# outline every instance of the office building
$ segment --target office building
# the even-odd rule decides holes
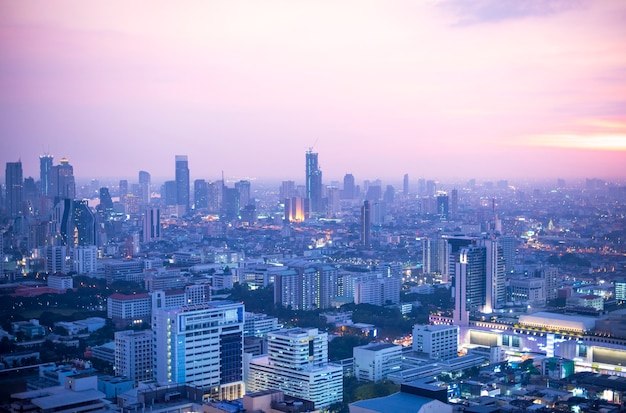
[[[54,196],[53,181],[53,156],[46,154],[41,156],[40,157],[40,195],[48,197]]]
[[[55,237],[59,245],[74,246],[85,246],[96,245],[97,241],[97,232],[96,217],[89,207],[87,201],[81,201],[68,198],[58,198],[53,211],[53,219],[56,229]]]
[[[55,290],[64,292],[69,289],[73,289],[73,277],[69,275],[66,275],[62,273],[53,273],[48,276],[47,282],[47,286]]]
[[[402,346],[385,343],[373,343],[366,345],[353,348],[354,367],[354,374],[358,381],[365,381],[378,382],[382,380],[386,380],[389,374],[395,373],[401,370],[402,362]]]
[[[160,240],[161,238],[161,223],[160,208],[148,208],[144,211],[143,218],[143,242],[147,243]]]
[[[306,174],[305,178],[306,188],[306,198],[308,201],[310,213],[319,213],[323,211],[322,188],[322,172],[319,167],[318,160],[318,153],[313,153],[311,148],[306,153]]]
[[[483,313],[490,314],[496,309],[503,307],[506,302],[505,269],[504,258],[501,245],[495,240],[487,239],[473,240],[470,245],[462,246],[464,239],[458,239],[458,253],[451,252],[451,258],[454,262],[454,274],[455,300],[454,321],[456,325],[468,326],[470,313]]]
[[[316,409],[322,409],[342,400],[343,396],[343,367],[328,364],[328,340],[327,333],[322,333],[315,329],[293,328],[272,332],[267,335],[268,345],[268,355],[254,358],[250,361],[248,377],[246,382],[248,391],[255,392],[272,389],[281,390],[287,395],[313,401]]]
[[[203,179],[198,179],[194,181],[194,209],[198,210],[200,209],[204,209],[208,208],[208,187],[207,182]]]
[[[446,360],[458,357],[459,341],[459,327],[454,325],[415,325],[413,328],[413,342],[412,346],[413,350],[417,352],[426,353],[430,359],[437,360]]]
[[[280,327],[277,318],[269,316],[266,314],[254,313],[246,312],[245,315],[244,329],[243,331],[244,337],[256,337],[263,338],[270,332],[278,330]]]
[[[175,155],[175,171],[176,193],[176,205],[182,206],[186,207],[185,212],[188,213],[190,206],[190,174],[188,164],[188,157],[185,155]]]
[[[76,199],[76,193],[75,180],[73,172],[73,167],[69,164],[69,160],[66,158],[62,158],[59,165],[53,167],[53,178],[55,181],[53,185],[56,191],[55,196],[61,198]]]
[[[234,220],[239,217],[240,209],[240,196],[239,192],[236,188],[232,188],[224,187],[223,192],[222,212],[221,214],[224,219],[229,220]]]
[[[243,379],[243,340],[244,304],[225,301],[213,301],[208,303],[174,308],[153,308],[152,325],[154,333],[154,353],[160,356],[155,358],[154,370],[157,382],[164,384],[168,383],[191,384],[202,388],[212,397],[224,400],[230,400],[242,397],[244,392]]]
[[[355,180],[353,175],[351,174],[347,174],[344,176],[343,183],[343,187],[342,198],[350,200],[355,198],[356,197],[356,193]]]
[[[43,247],[44,264],[44,268],[47,273],[52,274],[59,272],[61,273],[65,273],[69,272],[70,267],[69,258],[69,251],[67,246],[63,245],[58,246],[53,245]]]
[[[139,181],[139,193],[138,195],[142,205],[149,205],[151,200],[151,176],[148,172],[144,171],[139,171],[138,179]]]
[[[145,293],[137,294],[127,294],[115,293],[107,298],[107,318],[112,320],[116,327],[123,328],[139,325],[150,322],[151,309],[152,305],[152,300],[149,294]]]
[[[369,202],[368,200],[365,200],[361,209],[361,242],[364,248],[371,248],[372,244],[371,243],[371,214]]]
[[[280,199],[282,200],[291,198],[297,196],[295,181],[284,181],[281,183],[280,192]]]
[[[5,177],[6,191],[5,199],[6,205],[6,211],[9,217],[16,217],[23,213],[23,187],[24,183],[22,165],[21,161],[16,162],[7,162],[6,165]]]
[[[98,248],[94,245],[88,245],[84,246],[76,246],[71,249],[71,258],[73,271],[74,271],[78,274],[88,274],[95,273],[97,269]]]
[[[150,330],[136,331],[132,330],[116,331],[114,336],[115,348],[115,372],[116,376],[122,376],[134,381],[135,383],[153,380],[154,357],[153,350],[153,332]]]
[[[302,222],[305,220],[305,216],[304,199],[300,197],[293,197],[291,198],[285,198],[285,213],[284,218],[286,223],[295,222]]]
[[[409,193],[409,176],[408,174],[404,174],[403,181],[403,196],[406,198],[404,199],[408,199]]]
[[[125,199],[128,194],[129,194],[129,190],[128,181],[126,180],[120,180],[119,183],[119,201],[121,204],[125,204]]]
[[[251,185],[249,180],[241,180],[235,183],[235,187],[239,194],[239,204],[241,209],[245,208],[245,207],[254,203],[251,197]]]
[[[376,278],[372,278],[368,275],[353,278],[354,304],[370,304],[380,306],[400,303],[400,295],[402,284],[402,279],[398,276],[384,276],[381,274],[375,274]]]
[[[454,188],[451,192],[449,210],[449,215],[451,219],[455,219],[458,218],[459,207],[458,206],[458,190]]]
[[[437,208],[437,214],[441,220],[447,220],[449,217],[449,202],[448,195],[444,193],[439,193],[436,198]]]

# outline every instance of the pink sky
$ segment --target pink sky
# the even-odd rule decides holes
[[[304,152],[314,144],[326,182],[352,172],[358,180],[378,178],[400,180],[403,174],[442,180],[453,178],[599,178],[626,179],[626,3],[619,1],[528,0],[264,1],[24,1],[0,0],[0,163],[22,159],[25,176],[38,176],[38,157],[45,152],[71,160],[77,176],[85,178],[109,176],[136,177],[139,170],[146,170],[156,177],[174,177],[174,155],[188,154],[192,178],[218,179],[223,169],[227,176],[304,180]]]

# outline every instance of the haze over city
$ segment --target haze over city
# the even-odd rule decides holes
[[[565,1],[505,1],[289,2],[285,1],[241,2],[13,2],[0,0],[0,163],[23,161],[25,176],[38,176],[39,155],[50,152],[57,160],[67,156],[80,177],[129,177],[144,169],[156,177],[172,177],[174,154],[188,154],[192,177],[216,178],[223,170],[230,176],[266,179],[301,179],[304,152],[311,147],[319,154],[325,182],[352,172],[358,179],[399,178],[405,173],[436,178],[626,178],[626,49],[626,5],[621,2]]]

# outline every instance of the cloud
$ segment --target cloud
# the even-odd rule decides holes
[[[446,0],[439,3],[441,7],[455,15],[457,19],[456,25],[470,25],[484,23],[491,23],[509,20],[548,16],[584,6],[585,0]]]

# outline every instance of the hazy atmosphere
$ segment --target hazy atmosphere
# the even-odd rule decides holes
[[[45,153],[70,159],[78,177],[135,176],[141,168],[160,178],[174,175],[174,154],[187,154],[192,177],[215,178],[223,171],[233,177],[303,179],[304,152],[311,146],[318,153],[325,180],[337,179],[349,172],[360,178],[399,178],[404,173],[441,179],[459,177],[491,178],[496,177],[626,178],[626,3],[619,1],[559,1],[491,0],[295,2],[291,1],[173,2],[34,1],[24,2],[1,0],[0,5],[0,163],[22,160],[25,176],[38,176],[38,156]]]

